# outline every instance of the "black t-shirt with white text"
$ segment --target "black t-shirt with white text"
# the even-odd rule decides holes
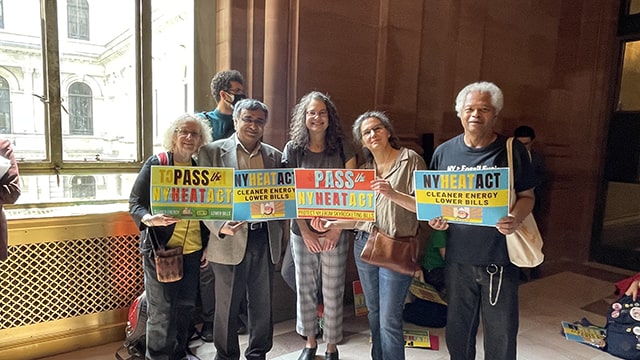
[[[510,263],[506,247],[505,236],[492,226],[482,226],[450,223],[447,235],[446,255],[447,261],[464,264],[481,265],[495,264],[500,265],[506,265]],[[507,137],[500,134],[494,142],[483,148],[471,148],[464,143],[463,133],[439,145],[434,152],[429,170],[468,171],[501,167],[508,167],[506,148]],[[513,140],[514,186],[516,193],[534,188],[535,184],[535,175],[526,149],[521,142]]]

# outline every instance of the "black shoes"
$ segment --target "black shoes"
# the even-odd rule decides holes
[[[307,348],[305,347],[302,352],[298,358],[298,360],[315,360],[315,356],[317,349],[317,347],[313,348]]]
[[[330,352],[325,352],[325,360],[339,360],[339,356],[337,348],[335,352],[328,353]]]
[[[200,332],[200,337],[203,341],[208,342],[213,342],[213,323],[211,322],[204,322],[202,326],[202,328]]]

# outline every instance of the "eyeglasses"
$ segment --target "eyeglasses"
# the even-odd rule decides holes
[[[249,117],[244,117],[240,119],[245,125],[249,125],[254,124],[259,127],[263,127],[266,125],[266,121],[262,119],[253,119]]]
[[[386,128],[380,124],[377,125],[371,128],[361,132],[361,134],[363,138],[368,137],[370,137],[372,133],[378,133],[384,129]]]
[[[186,137],[190,135],[192,138],[198,137],[201,135],[200,132],[196,131],[190,131],[186,129],[180,129],[178,128],[174,130],[177,132],[179,136]]]
[[[306,111],[307,118],[308,117],[326,117],[328,116],[328,112],[325,110],[317,111],[313,111]]]

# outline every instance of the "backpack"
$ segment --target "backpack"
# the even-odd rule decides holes
[[[611,354],[627,360],[640,360],[640,299],[634,302],[630,296],[624,295],[610,306],[607,316],[607,323],[606,328],[607,332],[606,341],[606,351]]]
[[[133,301],[129,308],[127,325],[125,331],[125,340],[122,346],[116,351],[115,356],[118,360],[145,360],[146,344],[146,334],[147,308],[146,293],[144,292]],[[129,356],[127,357],[121,357],[120,352],[125,349]]]

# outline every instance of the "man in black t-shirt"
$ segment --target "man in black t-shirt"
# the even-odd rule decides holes
[[[506,246],[505,235],[513,233],[533,208],[535,179],[526,149],[519,141],[513,141],[514,178],[517,200],[510,210],[509,215],[500,219],[494,227],[448,223],[442,218],[431,219],[428,224],[436,230],[447,230],[445,277],[448,306],[446,340],[451,359],[473,360],[476,354],[476,336],[482,313],[485,359],[498,360],[516,360],[516,342],[518,327],[518,293],[519,269],[510,262]],[[494,131],[498,113],[502,110],[503,98],[501,90],[493,83],[479,82],[470,84],[461,90],[456,99],[456,110],[464,129],[463,133],[441,144],[434,152],[430,170],[469,171],[490,168],[507,168],[506,137]]]

